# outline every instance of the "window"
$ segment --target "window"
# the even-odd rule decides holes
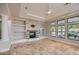
[[[51,30],[51,36],[56,36],[56,23],[54,22],[52,23],[51,24],[51,28],[50,26]]]
[[[2,21],[1,20],[1,16],[0,19],[0,40],[1,38],[1,25]]]
[[[71,39],[75,40],[79,40],[79,17],[76,17],[68,19],[68,38]]]
[[[77,40],[78,42],[79,38],[79,17],[75,17],[67,19],[69,21],[66,23],[64,19],[63,20],[59,20],[56,22],[52,22],[51,25],[51,36],[55,36],[56,37],[57,36],[59,38],[65,38],[67,32],[67,38],[73,40]],[[65,28],[65,24],[67,24],[67,27],[68,28]],[[66,33],[65,34],[65,32],[66,32]]]
[[[59,21],[58,22],[58,37],[60,38],[64,38],[65,36],[65,20],[61,20]]]

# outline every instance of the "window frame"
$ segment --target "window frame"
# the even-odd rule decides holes
[[[55,31],[54,32],[55,32],[55,36],[52,35],[51,33],[52,31],[50,30],[50,34],[52,37],[56,37],[56,26],[57,26],[56,21],[53,21],[50,23],[50,25],[52,27],[52,23],[55,23],[53,26],[55,26]],[[51,28],[50,29],[51,29]]]
[[[57,37],[60,38],[65,38],[66,33],[65,35],[66,27],[65,25],[66,21],[63,17],[62,19],[58,20],[57,21],[57,32],[59,32],[58,30],[58,26],[64,26],[65,28],[63,29],[65,29],[64,33],[64,37],[59,37],[58,33],[57,33]],[[65,22],[64,25],[59,25],[58,22],[63,20]],[[62,29],[60,30],[62,31]],[[60,22],[60,24],[61,24],[61,23]],[[61,33],[62,33],[63,32],[61,32]]]
[[[78,24],[77,21],[73,22],[75,21],[71,22],[68,22],[68,19],[70,19],[74,18],[79,17],[78,15],[76,16],[67,18],[67,26],[68,30],[67,31],[67,36],[69,32],[68,24],[69,25],[73,25]],[[69,39],[70,39],[68,36],[66,37]],[[70,40],[74,40],[76,39],[72,39]],[[78,20],[78,22],[79,22],[79,21]],[[73,24],[74,23],[76,24]]]

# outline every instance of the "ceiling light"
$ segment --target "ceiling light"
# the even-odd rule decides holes
[[[65,5],[70,5],[72,3],[65,3]]]
[[[48,12],[46,13],[51,14],[52,13],[51,8],[52,7],[51,4],[48,4]]]
[[[27,9],[27,7],[24,8]]]
[[[48,10],[48,14],[51,14],[53,12],[49,11]]]

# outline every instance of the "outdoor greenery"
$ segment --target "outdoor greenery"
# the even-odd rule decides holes
[[[71,23],[69,23],[68,26],[68,38],[71,39],[78,39],[79,35],[79,23],[75,22]]]

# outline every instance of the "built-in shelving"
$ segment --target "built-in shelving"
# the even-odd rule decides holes
[[[22,20],[14,20],[13,23],[13,37],[15,40],[19,39],[17,40],[24,39],[25,39],[26,27],[26,21]]]
[[[20,25],[14,24],[14,26],[16,26],[23,27],[21,26],[25,27],[27,25]]]

